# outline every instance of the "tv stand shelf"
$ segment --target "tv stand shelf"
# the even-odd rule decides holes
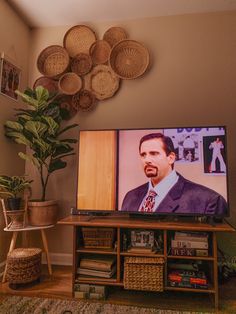
[[[174,221],[158,221],[154,219],[143,219],[130,217],[108,216],[89,217],[81,215],[71,215],[57,222],[60,224],[72,226],[74,230],[73,259],[73,280],[72,287],[77,283],[86,283],[111,286],[124,286],[123,277],[124,258],[133,256],[148,257],[160,257],[164,258],[164,291],[186,291],[200,293],[210,294],[214,296],[214,305],[217,310],[219,304],[218,289],[217,249],[217,243],[216,234],[222,232],[232,232],[235,230],[226,223],[218,223],[214,225],[200,222]],[[174,263],[182,260],[183,262],[194,261],[201,261],[206,264],[209,270],[209,277],[210,279],[208,289],[204,289],[179,287],[172,287],[168,285],[168,263]],[[209,238],[208,242],[209,248],[209,255],[205,257],[193,256],[173,256],[169,254],[170,240],[175,231],[205,232],[209,234]],[[82,274],[78,277],[77,272],[80,256],[84,254],[92,254],[111,255],[116,257],[117,269],[116,275],[110,279],[94,277],[82,277]],[[148,230],[152,230],[155,232],[161,232],[163,237],[163,246],[161,252],[142,253],[130,252],[123,250],[123,234],[128,231],[133,229]],[[82,227],[107,228],[115,228],[115,239],[116,245],[112,249],[90,248],[84,248],[80,241],[82,229]]]

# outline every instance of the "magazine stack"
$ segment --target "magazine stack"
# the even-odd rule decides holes
[[[206,233],[194,232],[175,232],[174,239],[171,240],[171,255],[176,256],[193,256],[206,257],[209,255],[208,240],[208,234]]]
[[[116,258],[112,256],[99,256],[95,255],[97,256],[90,256],[82,257],[80,261],[79,266],[77,270],[77,274],[84,277],[84,276],[89,277],[90,277],[111,278],[116,272]]]

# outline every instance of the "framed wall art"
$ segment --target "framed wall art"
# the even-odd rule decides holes
[[[21,70],[11,62],[6,59],[5,57],[1,57],[0,61],[0,93],[4,95],[5,96],[9,97],[14,100],[18,100],[18,96],[15,92],[15,90],[19,89],[20,80]]]

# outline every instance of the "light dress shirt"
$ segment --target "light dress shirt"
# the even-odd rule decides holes
[[[154,187],[153,187],[150,179],[149,183],[149,187],[147,193],[144,198],[139,208],[139,210],[140,212],[143,205],[150,190],[156,191],[155,204],[153,208],[153,211],[157,210],[156,209],[168,193],[173,186],[177,183],[179,177],[174,169],[173,171],[162,180]]]

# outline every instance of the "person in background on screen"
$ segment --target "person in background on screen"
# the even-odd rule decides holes
[[[195,160],[195,144],[192,138],[188,135],[185,139],[183,143],[184,152],[184,156],[185,160],[189,161],[191,162]],[[189,157],[191,153],[191,158],[189,158]]]
[[[223,143],[222,142],[218,136],[216,139],[216,140],[211,143],[209,147],[212,151],[212,158],[210,166],[210,172],[226,172],[226,167],[221,151],[224,147]],[[218,158],[220,165],[220,171],[216,171],[216,161]]]
[[[173,143],[170,137],[165,136],[161,133],[152,133],[142,137],[139,144],[139,153],[143,167],[144,172],[149,181],[146,183],[128,192],[125,196],[122,204],[121,211],[152,212],[168,213],[191,214],[203,214],[220,216],[226,214],[227,210],[227,204],[224,198],[214,190],[186,179],[174,170],[175,155]]]

